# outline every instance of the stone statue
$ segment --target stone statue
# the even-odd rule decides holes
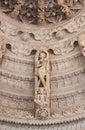
[[[43,51],[41,51],[40,53],[39,51],[38,60],[36,64],[37,69],[38,83],[38,87],[46,87],[46,80],[47,66],[48,61],[47,57],[47,53]]]
[[[42,88],[41,88],[37,90],[37,97],[35,99],[36,104],[38,104],[41,108],[41,106],[45,107],[47,104],[46,98],[47,96],[46,90]]]
[[[49,112],[50,108],[50,100],[49,102],[50,96],[50,86],[49,73],[50,69],[49,71],[49,59],[48,52],[44,50],[40,50],[38,51],[37,51],[35,59],[35,99],[34,99],[36,107],[36,111],[35,113],[36,117],[43,119],[48,117],[50,114],[50,110]],[[43,114],[44,112],[44,116]]]

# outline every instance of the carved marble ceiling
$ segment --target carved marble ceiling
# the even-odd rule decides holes
[[[85,0],[0,0],[0,121],[12,122],[15,123],[35,125],[61,124],[64,123],[85,120]]]
[[[4,13],[8,15],[14,19],[16,19],[22,22],[29,23],[39,24],[46,23],[58,23],[65,20],[72,18],[77,12],[85,8],[84,0],[48,0],[50,1],[46,0],[1,0],[0,3],[0,10]]]

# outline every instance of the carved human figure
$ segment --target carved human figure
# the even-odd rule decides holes
[[[47,53],[43,51],[40,51],[38,57],[38,61],[36,63],[37,72],[38,80],[38,87],[46,87],[46,82],[47,78],[46,80],[47,66],[48,61],[47,57]]]
[[[38,50],[36,54],[35,61],[35,97],[34,101],[36,106],[35,116],[42,119],[42,118],[48,118],[46,117],[50,116],[50,99],[49,101],[50,94],[50,88],[49,73],[49,58],[47,50],[46,51],[44,50],[45,48],[42,50]],[[44,115],[48,115],[46,116],[44,117]]]
[[[47,94],[44,88],[41,88],[37,90],[37,95],[35,99],[35,103],[39,105],[41,108],[43,106],[44,108],[47,104]]]
[[[78,40],[79,45],[82,53],[85,58],[85,33],[81,33],[83,34],[79,35]]]

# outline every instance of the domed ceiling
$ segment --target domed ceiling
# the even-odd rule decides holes
[[[85,119],[85,1],[83,0],[1,0],[0,3],[0,120],[10,122],[24,124],[36,125],[59,124],[78,120]]]

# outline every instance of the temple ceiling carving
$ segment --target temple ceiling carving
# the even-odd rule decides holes
[[[0,120],[10,122],[23,124],[40,125],[55,124],[59,124],[78,120],[85,119],[85,57],[85,8],[85,0],[43,0],[45,1],[39,0],[1,0],[0,3]]]
[[[78,11],[80,11],[85,8],[85,1],[83,0],[48,0],[50,1],[46,0],[34,0],[36,1],[30,0],[1,0],[0,3],[0,7],[1,11],[14,19],[16,19],[22,22],[29,23],[39,24],[50,23],[55,23],[55,24],[72,18]]]

